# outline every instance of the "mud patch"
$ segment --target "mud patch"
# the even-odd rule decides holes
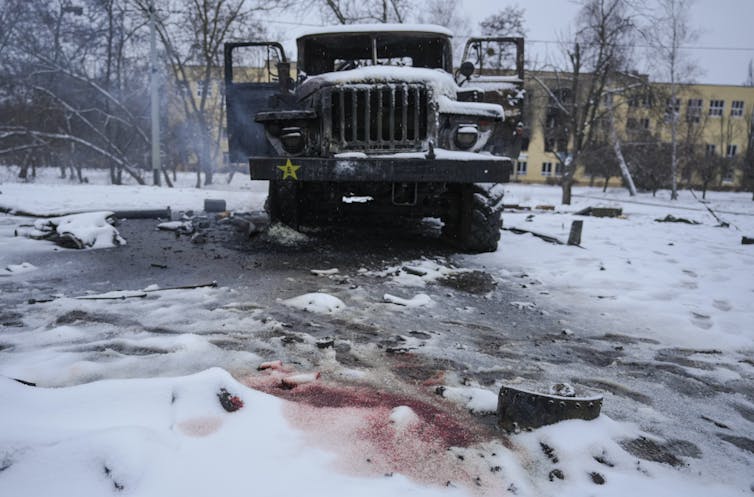
[[[23,327],[22,314],[17,312],[9,311],[0,312],[0,326],[7,327]]]
[[[497,284],[494,280],[491,275],[485,272],[474,270],[454,273],[436,281],[441,285],[458,290],[474,294],[485,294],[491,292],[495,288]]]
[[[690,442],[682,440],[672,440],[662,443],[650,439],[645,437],[640,437],[636,439],[620,442],[620,445],[628,452],[636,457],[650,461],[668,464],[674,467],[684,466],[686,464],[678,457],[685,457],[700,458],[702,454],[700,449],[694,444]]]
[[[733,406],[736,411],[745,419],[753,423],[754,423],[754,409],[741,404],[734,404]]]
[[[619,396],[626,397],[646,405],[652,405],[653,403],[652,399],[648,396],[642,393],[635,391],[624,386],[607,380],[597,379],[588,379],[572,378],[573,383],[579,384],[599,390],[605,390]]]
[[[729,435],[727,434],[718,434],[717,436],[721,439],[737,447],[742,450],[747,451],[754,454],[754,440],[746,437]]]

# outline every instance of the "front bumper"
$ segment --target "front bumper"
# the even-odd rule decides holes
[[[323,158],[301,157],[252,157],[249,159],[251,180],[278,180],[312,182],[408,182],[482,183],[484,182],[499,183],[508,182],[512,169],[511,160],[474,159],[470,160],[409,158]]]

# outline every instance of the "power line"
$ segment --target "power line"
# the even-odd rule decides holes
[[[684,50],[695,50],[718,51],[733,51],[754,52],[754,47],[731,47],[709,46],[680,46],[679,49]],[[528,43],[555,44],[570,45],[570,42],[554,40],[542,40],[526,39],[525,41]],[[631,45],[624,45],[628,47],[641,48],[657,48],[649,45],[635,44]]]

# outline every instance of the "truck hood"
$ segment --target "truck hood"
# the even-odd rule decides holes
[[[344,71],[325,73],[310,77],[298,86],[296,93],[299,100],[304,99],[322,88],[341,85],[371,84],[392,83],[396,84],[407,83],[422,83],[434,89],[435,94],[442,95],[455,99],[456,93],[459,89],[452,76],[443,70],[422,68],[390,66],[370,66]]]

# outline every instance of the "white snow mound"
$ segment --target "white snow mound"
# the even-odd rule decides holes
[[[302,295],[282,301],[285,305],[302,310],[322,314],[332,314],[340,311],[346,308],[345,303],[337,297],[324,293],[319,293],[315,292]]]

